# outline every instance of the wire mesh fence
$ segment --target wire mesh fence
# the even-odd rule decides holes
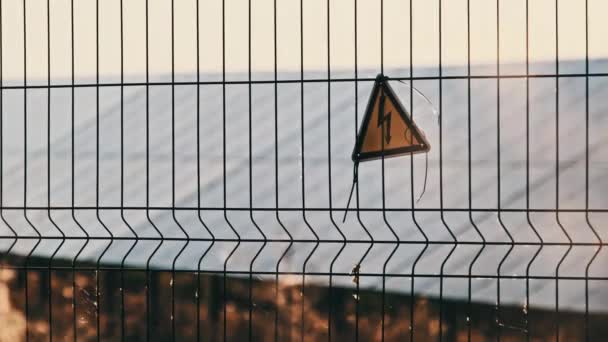
[[[608,210],[606,169],[608,69],[603,1],[378,1],[228,0],[200,1],[96,0],[9,0],[0,2],[0,258],[0,340],[465,340],[602,340],[607,334],[608,283],[605,220]],[[424,153],[385,158],[354,165],[351,155],[377,73],[383,75],[432,148]]]

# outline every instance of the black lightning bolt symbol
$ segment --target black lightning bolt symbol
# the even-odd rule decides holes
[[[391,136],[390,132],[392,131],[390,130],[391,124],[391,112],[389,112],[385,114],[379,114],[378,117],[377,127],[381,127],[384,125],[386,128],[386,134],[384,134],[387,146],[389,143],[390,145]],[[384,113],[384,108],[385,96],[386,95],[382,94],[380,100],[379,109],[379,113]]]

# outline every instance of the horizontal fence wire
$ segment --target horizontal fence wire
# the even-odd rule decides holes
[[[129,81],[125,53],[131,43],[124,27],[134,25],[120,0],[108,11],[99,0],[89,2],[95,11],[86,14],[75,0],[64,1],[63,8],[51,1],[0,1],[0,209],[1,275],[16,270],[17,285],[11,288],[11,303],[23,316],[24,323],[14,340],[92,339],[151,340],[319,340],[457,340],[512,339],[597,340],[608,291],[604,262],[606,197],[602,192],[606,141],[600,136],[606,108],[601,87],[608,73],[591,70],[589,51],[589,0],[574,5],[584,8],[584,71],[564,72],[560,52],[569,41],[563,37],[561,2],[557,0],[543,15],[554,13],[555,52],[546,72],[532,71],[529,1],[524,3],[525,72],[510,70],[502,59],[505,24],[501,11],[515,4],[497,0],[489,17],[495,14],[495,40],[484,42],[484,49],[495,50],[494,72],[475,71],[472,50],[471,2],[461,0],[462,24],[466,26],[466,65],[455,75],[446,61],[446,0],[433,2],[437,63],[431,67],[416,61],[415,43],[423,33],[416,30],[418,1],[405,1],[401,24],[408,27],[408,34],[387,30],[385,1],[380,0],[375,34],[363,31],[361,22],[368,19],[357,0],[341,13],[328,0],[319,7],[313,39],[326,45],[307,47],[307,1],[292,1],[299,20],[291,24],[298,50],[298,69],[282,73],[280,60],[280,1],[267,2],[265,16],[272,69],[258,76],[253,60],[255,6],[263,6],[249,0],[238,10],[242,23],[228,22],[226,0],[214,1],[220,24],[213,33],[201,18],[201,1],[191,0],[193,76],[184,81],[175,69],[184,54],[175,47],[185,39],[175,29],[184,19],[174,10],[183,3],[171,0],[163,26],[151,19],[149,0],[141,1],[145,80]],[[406,85],[398,93],[412,117],[428,133],[432,148],[430,155],[383,158],[351,169],[350,158],[374,76],[361,61],[362,36],[376,35],[379,63],[374,67],[392,83]],[[78,74],[77,20],[89,21],[93,28],[88,54],[94,55],[94,80]],[[336,77],[334,32],[352,25],[352,75]],[[63,79],[53,74],[55,15],[65,19],[70,69]],[[170,30],[170,74],[162,81],[155,79],[151,48],[158,30]],[[117,32],[117,45],[110,47],[119,61],[119,81],[104,81],[101,53],[107,48],[102,32],[111,25]],[[233,28],[247,33],[239,52],[246,56],[246,69],[235,72],[228,64],[227,34]],[[397,69],[385,62],[390,35],[397,35],[410,54]],[[219,47],[222,67],[209,73],[200,60]],[[306,56],[323,52],[324,70],[307,69]],[[14,45],[22,46],[22,75],[15,77]],[[46,80],[34,80],[27,72],[46,61]],[[416,94],[429,94],[435,115],[427,115]],[[573,125],[571,102],[582,103],[580,121]],[[29,14],[43,6],[45,21],[33,22]],[[200,35],[217,35],[217,46],[205,46]],[[457,102],[463,109],[460,119],[450,116]],[[353,206],[345,205],[352,176]],[[548,98],[551,106],[539,109],[537,102]],[[0,329],[10,324],[0,311]],[[431,303],[433,317],[420,305]],[[485,100],[483,119],[476,113]],[[512,324],[515,306],[520,320]],[[582,323],[573,334],[572,321]],[[550,91],[537,93],[539,83]],[[0,279],[10,284],[11,275]]]
[[[37,89],[60,88],[122,87],[162,86],[213,85],[233,85],[280,84],[321,83],[342,83],[365,82],[373,82],[377,79],[374,77],[362,77],[358,78],[341,78],[287,79],[267,80],[244,80],[210,81],[173,81],[169,82],[153,81],[149,82],[99,83],[52,84],[48,85],[4,85],[0,89]],[[451,75],[437,76],[399,77],[391,76],[390,80],[401,81],[452,80],[514,79],[557,78],[581,78],[608,77],[608,73],[562,73],[558,74],[546,73],[541,74],[527,74],[487,75]]]

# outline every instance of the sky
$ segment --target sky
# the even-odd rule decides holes
[[[384,0],[384,68],[408,68],[410,61],[410,2],[405,0]],[[354,0],[330,0],[330,70],[354,72],[355,43],[354,34]],[[439,32],[438,1],[413,0],[413,64],[417,67],[437,66],[439,62]],[[100,82],[116,80],[120,73],[120,0],[99,0],[99,64]],[[27,62],[27,82],[47,82],[47,0],[26,0]],[[171,73],[171,0],[149,0],[149,69],[152,79]],[[123,1],[123,29],[124,75],[141,79],[145,74],[145,0]],[[228,73],[248,71],[248,0],[225,0],[225,68]],[[442,0],[442,66],[462,66],[467,64],[467,0]],[[300,71],[300,0],[277,0],[277,69],[281,71]],[[23,1],[11,0],[2,2],[3,80],[23,80]],[[471,64],[496,64],[496,21],[497,1],[470,0],[471,50]],[[327,71],[327,0],[304,0],[304,70]],[[203,0],[199,4],[200,70],[206,73],[217,73],[222,71],[222,0]],[[74,4],[75,74],[77,78],[96,76],[95,0],[75,0]],[[525,0],[503,0],[498,2],[500,15],[500,64],[525,64]],[[196,0],[180,0],[174,2],[174,67],[177,74],[192,74],[196,72]],[[556,59],[555,0],[529,0],[529,43],[530,61],[552,61]],[[273,0],[254,0],[251,10],[251,67],[254,72],[272,71],[274,67]],[[65,79],[71,76],[71,57],[70,0],[52,0],[50,5],[51,75],[52,79]],[[380,0],[357,0],[357,63],[360,70],[380,67]],[[585,58],[585,8],[581,0],[558,0],[559,60],[580,60]],[[604,44],[608,31],[603,18],[608,11],[608,2],[601,0],[589,0],[589,58],[608,57],[608,45]]]

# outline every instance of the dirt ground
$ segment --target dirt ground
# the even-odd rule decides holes
[[[225,339],[232,341],[254,340],[258,341],[297,340],[314,341],[331,339],[335,341],[378,341],[383,335],[386,341],[409,341],[412,327],[415,341],[438,340],[441,333],[444,341],[468,341],[469,331],[472,341],[493,341],[500,333],[501,341],[523,341],[529,335],[531,341],[555,340],[557,321],[561,341],[582,341],[585,336],[585,318],[583,313],[561,312],[557,317],[553,311],[504,306],[498,310],[495,306],[474,303],[470,308],[466,302],[445,300],[440,303],[436,298],[415,297],[394,293],[386,293],[383,303],[381,291],[334,288],[307,284],[303,290],[300,282],[272,281],[246,277],[225,277],[221,274],[182,272],[133,271],[81,269],[81,264],[74,272],[66,265],[51,270],[32,268],[27,271],[13,268],[20,263],[15,259],[0,267],[0,341],[19,341],[27,338],[31,341],[48,341],[51,335],[55,341],[73,340],[75,332],[78,341],[103,340],[112,341],[124,336],[127,341],[162,341],[175,339],[181,341],[221,341]],[[608,315],[593,314],[588,319],[590,341],[602,341],[608,334]],[[413,326],[411,321],[412,304],[414,313]]]

